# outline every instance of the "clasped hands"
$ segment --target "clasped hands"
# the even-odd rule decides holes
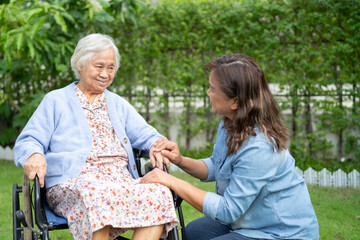
[[[168,187],[171,188],[171,180],[172,176],[164,172],[162,165],[165,164],[168,170],[170,167],[170,162],[176,165],[181,165],[183,158],[180,153],[179,149],[176,143],[170,141],[165,138],[161,138],[155,143],[151,149],[150,154],[150,159],[153,166],[155,167],[156,163],[154,158],[155,156],[159,167],[159,169],[156,168],[150,172],[145,175],[140,181],[140,183],[159,183]]]
[[[162,171],[163,169],[163,164],[165,164],[168,170],[170,167],[170,162],[174,164],[178,165],[181,163],[182,159],[179,149],[176,143],[170,141],[166,138],[165,137],[158,139],[154,145],[152,147],[150,151],[150,160],[154,168],[156,165],[156,161],[158,165],[158,166]]]

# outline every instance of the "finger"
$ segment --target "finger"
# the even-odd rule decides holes
[[[43,188],[45,184],[44,181],[44,177],[39,177],[39,183],[41,188]]]
[[[156,153],[155,157],[156,157],[157,164],[159,168],[159,169],[163,170],[163,157],[160,153]]]
[[[152,163],[153,168],[157,167],[156,166],[156,161],[153,153],[151,154],[152,153],[149,154],[151,165]]]
[[[34,180],[35,178],[36,172],[32,171],[28,173],[24,173],[27,175],[29,179],[30,180]]]
[[[43,188],[45,186],[45,182],[44,180],[46,172],[45,170],[44,172],[43,168],[41,171],[39,171],[38,175],[40,187]]]
[[[176,157],[177,156],[173,153],[167,150],[162,150],[161,153],[162,155],[171,161],[175,159]]]
[[[165,165],[168,171],[170,170],[170,161],[167,157],[163,156],[163,162]]]
[[[150,181],[149,180],[151,177],[153,173],[153,171],[146,173],[142,178],[141,177],[139,182],[142,183],[149,183]]]

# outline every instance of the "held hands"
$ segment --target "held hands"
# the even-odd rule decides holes
[[[177,144],[174,142],[169,141],[167,138],[164,137],[157,140],[157,141],[152,147],[150,151],[150,160],[154,168],[156,165],[156,160],[158,164],[158,165],[161,170],[163,170],[163,164],[165,164],[168,170],[170,167],[170,162],[179,166],[182,163],[183,159]]]
[[[169,159],[164,156],[157,150],[158,148],[158,146],[162,146],[167,144],[169,141],[167,138],[163,137],[164,138],[159,138],[153,146],[151,147],[149,155],[151,163],[154,168],[156,167],[156,161],[158,166],[162,171],[163,169],[163,164],[165,164],[168,170],[170,167],[170,163]]]
[[[25,175],[27,175],[30,180],[34,180],[35,179],[35,175],[38,175],[40,186],[42,189],[44,186],[44,178],[46,174],[47,163],[43,155],[39,153],[34,153],[36,154],[31,155],[26,161],[24,165],[24,171]]]
[[[183,158],[181,154],[177,144],[174,142],[169,141],[165,142],[161,142],[158,144],[156,144],[156,150],[154,151],[161,152],[162,156],[163,156],[168,159],[174,164],[177,165],[181,165]]]
[[[170,141],[166,138],[160,138],[153,146],[150,151],[150,159],[153,166],[155,167],[155,157],[158,164],[159,169],[154,169],[148,173],[142,178],[141,177],[140,183],[158,183],[163,185],[171,189],[171,181],[174,177],[167,173],[163,171],[162,165],[165,164],[168,170],[170,167],[170,161],[176,165],[180,164],[183,160],[178,147],[176,143]]]

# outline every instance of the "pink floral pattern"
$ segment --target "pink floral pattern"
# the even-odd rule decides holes
[[[162,237],[166,236],[169,231],[178,224],[177,218],[170,190],[161,184],[140,184],[138,179],[134,179],[130,174],[127,168],[128,164],[128,159],[126,151],[117,137],[111,124],[106,105],[105,93],[99,94],[91,105],[77,86],[75,91],[85,112],[91,128],[93,139],[91,152],[79,176],[47,190],[47,196],[50,207],[59,215],[67,218],[70,231],[75,239],[91,239],[94,232],[108,225],[112,225],[109,239],[113,239],[130,229],[155,225],[166,224]]]

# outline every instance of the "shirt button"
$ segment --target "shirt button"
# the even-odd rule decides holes
[[[127,138],[123,138],[125,139],[123,140],[125,144],[129,141],[128,140]]]
[[[134,163],[133,168],[135,171],[136,169],[136,165]]]

